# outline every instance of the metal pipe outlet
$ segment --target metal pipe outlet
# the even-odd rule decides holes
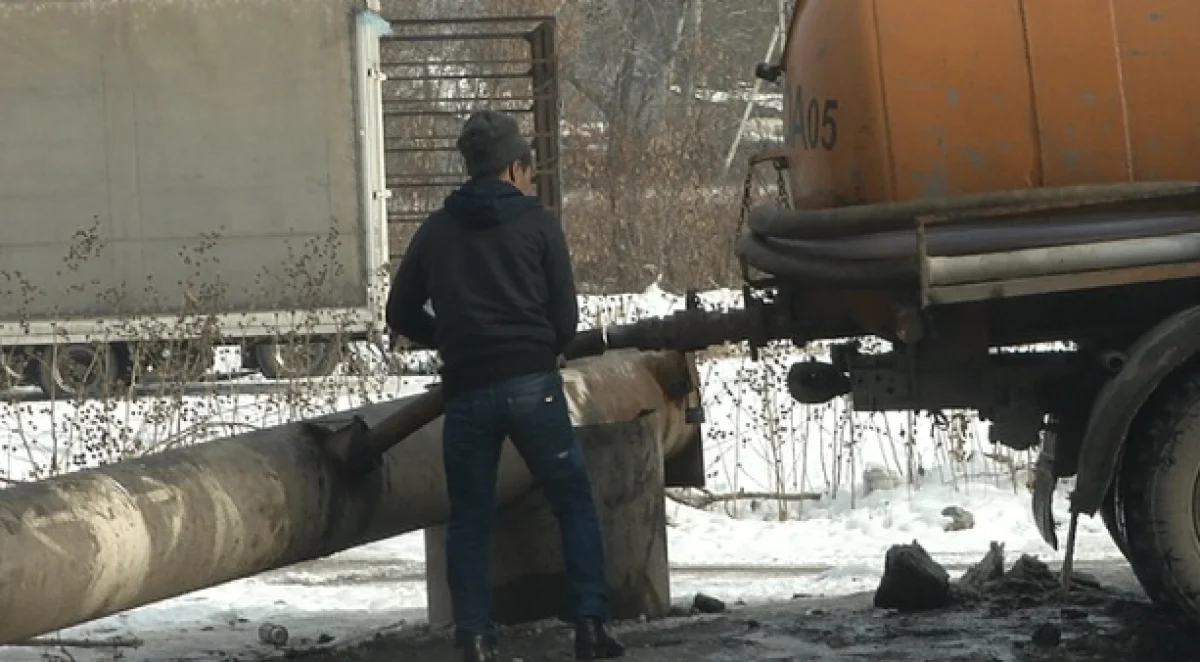
[[[1117,268],[1125,268],[1184,262],[1200,259],[1200,233],[1188,233],[1171,236],[1107,241],[1049,248],[1041,248],[951,257],[928,257],[929,283],[936,286],[983,282],[997,280],[1054,275]]]

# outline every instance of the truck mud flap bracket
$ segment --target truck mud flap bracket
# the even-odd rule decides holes
[[[1057,435],[1052,432],[1045,436],[1035,467],[1033,493],[1031,506],[1034,521],[1041,536],[1053,549],[1058,550],[1056,527],[1053,515],[1053,497],[1057,483],[1057,478],[1054,471],[1054,461]]]
[[[1119,372],[1105,383],[1093,403],[1079,456],[1076,487],[1071,496],[1072,513],[1096,514],[1112,481],[1122,448],[1135,417],[1164,379],[1200,352],[1200,305],[1184,310],[1164,320],[1141,337],[1129,348],[1127,360]],[[1042,531],[1043,537],[1053,544],[1053,528],[1049,537]],[[1048,480],[1054,481],[1052,472]],[[1035,488],[1035,500],[1039,498]]]

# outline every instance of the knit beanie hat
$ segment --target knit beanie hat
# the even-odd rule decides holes
[[[509,115],[491,110],[482,110],[474,113],[467,119],[457,140],[457,146],[464,159],[468,174],[472,177],[500,172],[510,164],[531,152],[530,145],[522,135],[517,121]]]

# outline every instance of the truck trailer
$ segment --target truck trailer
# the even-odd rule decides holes
[[[136,370],[145,375],[187,362],[198,373],[211,366],[213,344],[246,344],[251,365],[272,378],[328,374],[338,362],[344,342],[383,333],[382,297],[386,295],[386,192],[383,172],[378,29],[358,0],[69,1],[3,0],[0,4],[0,192],[0,339],[10,383],[27,378],[56,395],[93,395]]]
[[[476,108],[497,107],[519,116],[538,156],[538,194],[550,209],[559,210],[558,97],[552,17],[416,20],[378,15],[371,0],[0,0],[0,215],[5,233],[0,243],[0,384],[37,383],[47,395],[89,397],[147,378],[189,381],[212,366],[214,345],[241,345],[243,366],[273,379],[329,375],[349,342],[366,340],[385,346],[384,308],[392,264],[415,226],[464,178],[453,142],[459,124]]]

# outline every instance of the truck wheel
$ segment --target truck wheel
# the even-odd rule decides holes
[[[1123,522],[1124,511],[1123,513],[1124,504],[1117,496],[1117,479],[1114,479],[1114,484],[1110,487],[1100,508],[1100,515],[1114,543],[1119,549],[1124,557],[1129,561],[1128,542]],[[1118,475],[1121,468],[1118,467]]]
[[[43,348],[39,354],[37,373],[39,384],[46,397],[61,399],[95,398],[110,394],[119,381],[120,361],[117,353],[112,345],[100,343],[74,343]]]
[[[281,342],[272,342],[259,344],[255,350],[256,359],[261,373],[269,379],[291,379],[307,377],[322,377],[330,375],[341,361],[343,353],[341,343],[317,338],[300,338],[297,343]]]
[[[5,349],[0,351],[0,389],[8,391],[20,386],[25,382],[30,370],[31,356],[22,349]]]
[[[1194,622],[1200,622],[1200,373],[1193,367],[1183,374],[1167,380],[1139,415],[1130,432],[1118,478],[1117,502],[1123,506],[1125,537],[1129,559],[1140,582],[1150,598],[1164,608],[1187,616]]]

